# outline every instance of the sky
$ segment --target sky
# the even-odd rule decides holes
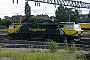
[[[3,20],[4,16],[9,16],[10,17],[14,15],[25,15],[24,12],[25,8],[24,10],[25,6],[25,0],[17,0],[19,1],[18,5],[16,0],[14,2],[14,5],[12,1],[13,0],[0,0],[0,18],[2,18]],[[40,3],[40,8],[39,6],[35,6],[35,2],[30,1],[28,2],[31,8],[31,14],[33,15],[37,15],[46,14],[50,16],[55,16],[55,10],[58,9],[53,6],[55,5],[43,3]],[[88,14],[89,10],[90,9],[87,9],[83,8],[81,13],[84,14]],[[76,0],[77,1],[81,1],[90,3],[90,0]],[[56,6],[57,8],[58,6],[59,5]],[[74,0],[74,1],[75,1],[75,0]]]

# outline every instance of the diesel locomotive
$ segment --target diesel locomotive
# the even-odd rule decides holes
[[[76,24],[75,22],[65,22],[53,23],[49,23],[45,22],[47,23],[13,23],[9,25],[8,31],[8,35],[12,37],[21,38],[30,38],[28,39],[33,38],[43,38],[47,39],[50,38],[48,39],[59,40],[63,40],[64,36],[65,37],[70,41],[73,39],[78,39],[79,41],[79,39],[82,35],[82,31],[83,31],[80,26],[80,24]]]

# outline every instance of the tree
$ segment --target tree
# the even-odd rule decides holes
[[[90,12],[89,10],[88,19],[89,17],[89,23],[90,21]]]
[[[48,19],[38,18],[34,16],[32,16],[27,19],[29,20],[25,20],[25,19],[21,22],[26,23],[39,23],[48,22],[52,22],[52,20]]]
[[[72,20],[76,22],[80,22],[80,15],[78,10],[75,10],[74,12],[74,16],[73,14],[71,21]]]
[[[7,27],[13,22],[11,18],[7,16],[5,16],[4,19],[1,20],[1,25],[5,25]]]
[[[80,21],[79,20],[79,16],[80,18],[79,13],[77,10],[74,11],[70,8],[65,7],[61,5],[57,8],[59,9],[56,9],[55,13],[56,17],[56,21],[65,22],[71,21],[76,22]]]
[[[33,16],[29,17],[26,21],[26,19],[22,20],[23,23],[34,23],[35,21],[36,19],[37,21],[37,18]]]
[[[0,21],[1,23],[1,19],[0,17]]]
[[[26,20],[28,20],[28,19],[31,15],[31,8],[28,3],[27,1],[25,4],[25,8]]]

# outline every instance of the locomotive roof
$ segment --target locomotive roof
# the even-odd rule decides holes
[[[70,23],[71,24],[75,24],[75,22],[59,22],[59,24],[66,24]]]
[[[59,23],[11,23],[16,25],[19,24],[27,25],[30,24],[34,24],[45,25],[57,25]]]
[[[75,24],[75,22],[65,22],[53,23],[43,22],[45,23],[11,23],[16,25],[19,24],[27,25],[30,24],[34,24],[45,25],[53,25],[62,24],[66,24],[70,23],[71,24]]]

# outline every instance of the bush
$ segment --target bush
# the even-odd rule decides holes
[[[66,37],[64,42],[65,44],[65,50],[68,51],[70,50],[70,48],[68,44]]]
[[[7,19],[2,19],[1,24],[2,25],[6,25],[4,26],[9,27],[10,24],[13,23],[13,20]]]
[[[71,52],[75,52],[77,49],[77,47],[76,47],[74,42],[72,42],[72,46],[70,48]]]
[[[1,25],[0,24],[0,29],[6,29],[8,27]]]
[[[76,47],[74,42],[73,41],[71,46],[69,46],[69,45],[66,39],[65,38],[64,44],[65,42],[65,50],[68,52],[75,52],[77,49],[77,47]]]
[[[51,52],[53,53],[57,51],[57,43],[56,43],[50,39],[48,39],[47,45]]]

